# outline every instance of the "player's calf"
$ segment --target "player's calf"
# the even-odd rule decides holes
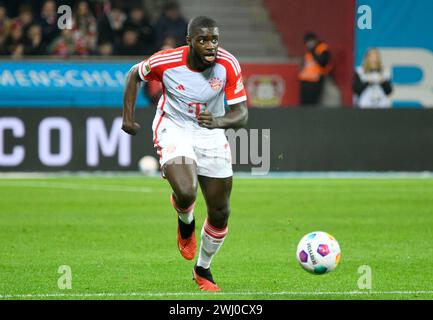
[[[216,208],[208,208],[208,221],[210,225],[216,228],[222,229],[226,228],[230,214],[231,210],[228,206],[222,206],[224,207]]]

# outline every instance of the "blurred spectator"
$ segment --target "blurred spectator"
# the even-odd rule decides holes
[[[163,50],[172,49],[176,47],[176,40],[172,37],[167,37],[164,41],[160,49],[161,50]]]
[[[7,11],[5,6],[4,5],[0,3],[0,55],[7,54],[7,51],[5,47],[5,43],[10,31],[11,23],[11,21],[7,15]]]
[[[24,4],[19,7],[19,13],[18,17],[14,18],[13,21],[20,24],[22,28],[23,33],[26,34],[30,26],[34,21],[33,15],[32,8],[29,4]]]
[[[98,52],[96,53],[102,56],[108,56],[112,55],[114,51],[113,46],[111,42],[104,42],[100,44],[99,44],[98,48]]]
[[[392,87],[390,79],[390,72],[384,69],[381,59],[379,51],[375,48],[368,50],[364,58],[363,65],[356,68],[353,85],[353,90],[356,95],[355,104],[356,105],[362,108],[383,108],[390,107],[390,101],[387,96],[392,93]]]
[[[157,47],[161,47],[164,42],[166,38],[171,37],[176,40],[176,46],[184,45],[186,42],[187,27],[187,23],[181,13],[179,5],[175,2],[169,2],[163,7],[163,11],[161,16],[156,23],[155,27],[156,35],[156,42]]]
[[[301,105],[308,106],[317,105],[321,97],[325,76],[328,75],[332,68],[330,61],[330,55],[329,46],[325,43],[319,40],[315,33],[309,32],[304,35],[304,43],[307,50],[304,56],[303,67],[299,75],[300,83],[300,101]]]
[[[115,47],[120,45],[122,37],[123,29],[127,16],[119,5],[116,5],[111,8],[111,11],[107,12],[99,22],[98,25],[98,30],[99,34],[98,39],[98,44],[111,41]]]
[[[73,31],[68,29],[63,29],[60,36],[55,39],[49,47],[49,51],[51,54],[58,55],[62,57],[68,57],[72,55],[84,55],[88,54],[88,50],[86,46],[79,40],[81,39],[76,39]]]
[[[165,49],[185,44],[187,21],[182,17],[179,5],[171,0],[166,1],[161,15],[155,25],[151,24],[149,16],[140,0],[132,1],[119,1],[112,4],[112,0],[63,0],[59,2],[52,0],[20,0],[4,2],[0,0],[0,54],[18,56],[23,55],[38,55],[53,54],[66,57],[72,55],[85,55],[94,53],[105,56],[115,54],[148,56],[160,48]],[[72,16],[73,21],[72,30],[64,31],[58,28],[58,22],[57,5],[65,4],[74,8]],[[129,10],[129,15],[125,14]]]
[[[73,21],[74,38],[81,42],[81,46],[86,48],[87,53],[93,52],[96,48],[97,32],[97,23],[95,18],[90,10],[89,3],[88,5],[87,1],[82,0],[77,3],[76,9],[73,15]]]
[[[139,41],[139,34],[137,30],[134,28],[130,27],[125,29],[122,37],[122,41],[121,43],[115,51],[115,54],[120,55],[142,55],[145,50],[145,46],[141,43]]]
[[[15,58],[20,57],[22,56],[24,52],[23,33],[23,29],[20,23],[15,21],[11,24],[11,28],[10,33],[5,42],[5,52]]]
[[[92,4],[93,11],[98,22],[99,21],[100,21],[106,13],[107,13],[112,9],[110,0],[92,0],[91,4]]]
[[[150,23],[146,13],[141,6],[133,6],[129,14],[129,17],[127,21],[128,26],[130,26],[134,28],[138,31],[139,35],[138,41],[143,45],[143,52],[140,54],[147,55],[152,54],[155,50],[154,44],[155,40],[155,33],[153,28]]]
[[[27,55],[47,55],[48,53],[45,43],[43,42],[42,33],[42,29],[40,25],[36,24],[32,24],[28,29],[27,34],[27,36],[24,42],[24,54]]]
[[[41,16],[40,23],[42,28],[43,38],[46,44],[49,45],[60,33],[57,23],[57,9],[55,1],[51,0],[44,1],[41,11]]]

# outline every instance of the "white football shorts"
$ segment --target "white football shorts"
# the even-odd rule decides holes
[[[196,163],[198,175],[216,178],[225,178],[233,176],[231,150],[223,129],[215,129],[211,130],[203,128],[191,127],[185,128],[175,124],[167,115],[163,117],[157,115],[152,124],[154,145],[160,158],[160,162],[161,168],[168,161],[180,157],[184,157]]]

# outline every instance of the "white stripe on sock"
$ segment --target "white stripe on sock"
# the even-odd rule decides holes
[[[191,224],[194,219],[193,210],[190,211],[186,213],[178,213],[179,219],[186,224]]]
[[[207,269],[209,268],[213,258],[218,251],[221,247],[227,235],[221,238],[216,238],[207,233],[205,228],[206,222],[204,223],[201,233],[201,241],[199,255],[197,265]]]

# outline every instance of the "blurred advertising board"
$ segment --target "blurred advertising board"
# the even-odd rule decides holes
[[[368,110],[341,108],[302,109],[298,108],[250,108],[248,127],[235,131],[231,129],[226,131],[232,154],[234,171],[255,172],[280,171],[433,171],[433,109],[413,109]],[[152,123],[156,109],[150,107],[138,109],[135,117],[141,128],[136,136],[129,136],[121,130],[122,112],[121,108],[0,108],[0,172],[13,171],[129,171],[138,169],[138,161],[146,155],[157,157],[153,144]]]
[[[125,78],[127,73],[134,62],[123,62],[117,61],[109,62],[87,61],[83,62],[71,61],[2,61],[0,72],[0,107],[12,106],[23,107],[122,107]],[[261,107],[293,106],[298,103],[298,83],[297,78],[298,68],[297,64],[270,64],[248,63],[242,65],[242,70],[249,97],[248,106]],[[146,107],[151,103],[142,89],[137,99],[137,107]]]
[[[251,107],[279,107],[296,106],[299,102],[299,80],[298,82],[299,65],[292,63],[270,64],[248,64],[242,64],[242,72],[248,96],[248,105]]]
[[[0,106],[41,107],[114,107],[122,105],[124,84],[126,75],[134,62],[108,62],[88,61],[84,62],[58,61],[53,62],[47,61],[1,61],[0,76]],[[141,107],[149,105],[149,100],[141,93],[137,100],[137,106]]]

